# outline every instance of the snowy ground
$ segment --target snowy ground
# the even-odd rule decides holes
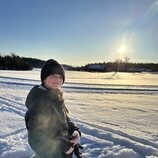
[[[84,147],[83,152],[84,158],[154,158],[158,157],[158,74],[146,73],[117,73],[115,76],[114,73],[98,73],[76,72],[66,72],[66,83],[64,84],[63,89],[65,96],[65,103],[70,111],[70,115],[72,118],[80,128],[82,132],[82,138],[81,142]],[[24,117],[26,110],[24,103],[28,92],[35,84],[39,84],[39,70],[34,70],[32,71],[17,71],[19,72],[11,71],[0,71],[0,158],[27,158],[34,153],[30,148],[27,141],[27,133],[24,121]]]

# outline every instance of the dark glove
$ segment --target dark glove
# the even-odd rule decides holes
[[[82,152],[81,154],[80,149],[83,149],[83,146],[79,144],[76,144],[74,147],[74,153],[77,158],[82,158]]]

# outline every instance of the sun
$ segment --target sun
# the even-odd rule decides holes
[[[122,54],[123,54],[127,51],[127,47],[124,43],[119,47],[118,52]]]

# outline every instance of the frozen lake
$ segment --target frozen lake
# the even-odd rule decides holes
[[[66,71],[66,81],[62,88],[64,92],[65,100],[66,105],[70,111],[70,115],[72,118],[80,128],[82,133],[82,138],[81,142],[84,146],[83,153],[84,158],[154,158],[158,157],[158,73],[116,73],[118,74],[110,73],[92,73],[84,72]],[[0,71],[0,141],[0,158],[28,158],[33,152],[30,148],[27,141],[27,133],[24,121],[24,117],[26,109],[24,105],[27,94],[32,87],[36,84],[40,84],[39,75],[40,77],[40,71],[36,69],[32,71]]]

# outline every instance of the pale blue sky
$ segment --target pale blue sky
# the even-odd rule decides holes
[[[93,62],[113,61],[117,58],[123,58],[124,56],[128,56],[131,62],[158,62],[158,0],[0,0],[0,50],[1,54],[9,54],[13,52],[21,56],[33,57],[46,60],[50,58],[53,58],[64,64],[77,65],[82,65]],[[122,44],[126,48],[123,55],[120,55],[119,50]]]

